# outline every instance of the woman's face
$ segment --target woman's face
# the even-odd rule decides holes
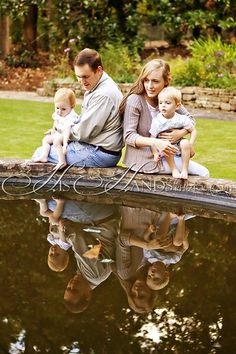
[[[163,76],[163,69],[161,68],[153,71],[144,79],[144,83],[145,93],[147,97],[151,99],[155,99],[163,88],[165,87],[165,82]]]

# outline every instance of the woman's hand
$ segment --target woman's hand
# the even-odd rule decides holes
[[[171,130],[170,130],[163,132],[158,135],[158,138],[162,139],[167,140],[171,143],[175,143],[177,142],[185,136],[188,132],[186,129],[173,129]]]
[[[178,148],[177,148],[171,144],[168,140],[164,140],[160,139],[152,138],[152,145],[154,145],[157,150],[162,153],[166,156],[168,156],[170,155],[178,152]]]

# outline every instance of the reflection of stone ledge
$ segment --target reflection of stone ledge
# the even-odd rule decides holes
[[[195,202],[232,208],[236,208],[236,182],[225,180],[194,176],[190,176],[188,181],[177,180],[168,175],[157,175],[137,174],[122,168],[117,167],[113,168],[80,168],[72,167],[66,170],[56,172],[52,170],[55,165],[49,164],[41,164],[31,163],[23,160],[3,159],[0,164],[0,180],[2,193],[6,192],[10,186],[19,186],[28,184],[28,188],[37,192],[38,188],[42,188],[42,185],[52,192],[57,191],[75,191],[78,195],[84,187],[89,195],[90,189],[94,190],[93,195],[103,195],[108,192],[117,191],[125,193],[130,192],[134,192],[145,195],[165,197],[169,197],[190,202]],[[21,188],[22,192],[25,189]]]

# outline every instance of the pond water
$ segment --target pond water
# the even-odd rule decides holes
[[[236,353],[236,281],[236,229],[235,216],[227,213],[220,217],[213,213],[209,215],[199,212],[183,214],[183,209],[179,208],[168,210],[168,205],[155,203],[153,210],[144,203],[106,204],[59,198],[55,199],[21,200],[0,200],[1,218],[0,278],[1,292],[0,353],[120,353]]]

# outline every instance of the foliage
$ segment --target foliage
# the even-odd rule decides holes
[[[223,43],[219,36],[215,39],[208,38],[207,40],[203,39],[195,40],[189,47],[191,55],[189,59],[185,60],[178,58],[170,62],[173,79],[173,84],[184,86],[197,86],[217,88],[227,88],[236,89],[236,44],[231,44]]]
[[[105,69],[113,79],[117,82],[134,82],[138,75],[141,69],[142,63],[137,51],[136,50],[130,51],[125,45],[119,44],[111,44],[107,43],[100,51],[102,58],[103,64]]]
[[[147,15],[147,21],[154,25],[164,25],[166,35],[175,43],[176,43],[183,37],[189,36],[197,39],[200,36],[206,36],[210,33],[215,34],[219,33],[223,35],[225,30],[235,32],[235,19],[236,5],[234,0],[222,0],[214,1],[210,0],[192,1],[184,1],[178,0],[174,1],[158,0],[143,0],[139,2],[140,12]]]
[[[16,67],[31,68],[35,68],[40,66],[39,60],[35,52],[27,49],[26,43],[22,43],[19,47],[14,47],[10,53],[5,57],[5,61],[8,66],[18,68]]]
[[[53,12],[54,16],[50,26],[50,40],[55,52],[59,47],[59,51],[68,47],[69,39],[76,39],[77,51],[85,47],[91,47],[95,49],[102,48],[107,42],[112,43],[120,41],[129,45],[140,47],[143,45],[143,38],[138,37],[138,31],[141,18],[136,11],[137,1],[121,1],[117,2],[112,0],[84,0],[79,2],[75,0],[57,0],[54,5]]]
[[[33,5],[37,5],[40,9],[41,8],[45,7],[47,0],[5,0],[0,2],[0,14],[9,15],[14,19],[20,17],[28,13],[29,6]]]
[[[99,50],[107,43],[121,43],[137,50],[143,49],[144,38],[141,34],[140,27],[145,23],[164,28],[165,35],[175,44],[183,37],[197,38],[209,34],[219,33],[223,36],[233,37],[235,33],[235,2],[231,0],[218,0],[184,1],[178,0],[174,1],[158,0],[84,0],[80,1],[74,0],[56,0],[52,1],[42,0],[6,0],[0,2],[0,15],[9,15],[12,20],[12,28],[11,35],[13,44],[20,41],[20,37],[23,33],[22,26],[31,6],[36,6],[38,11],[38,20],[36,24],[38,31],[37,41],[43,50],[47,50],[55,56],[68,46],[69,38],[75,38],[78,42],[77,50],[88,46]]]
[[[100,53],[102,58],[102,62],[105,70],[116,82],[124,82],[129,83],[134,81],[137,77],[140,71],[142,66],[142,62],[140,56],[136,47],[130,48],[126,45],[124,45],[121,41],[113,44],[107,43],[100,49]],[[68,47],[64,49],[64,53],[60,56],[56,62],[55,69],[59,78],[66,78],[70,77],[76,80],[73,70],[73,60],[80,49],[79,44],[79,40],[76,38],[71,38],[68,42]],[[52,55],[50,59],[53,59]]]

